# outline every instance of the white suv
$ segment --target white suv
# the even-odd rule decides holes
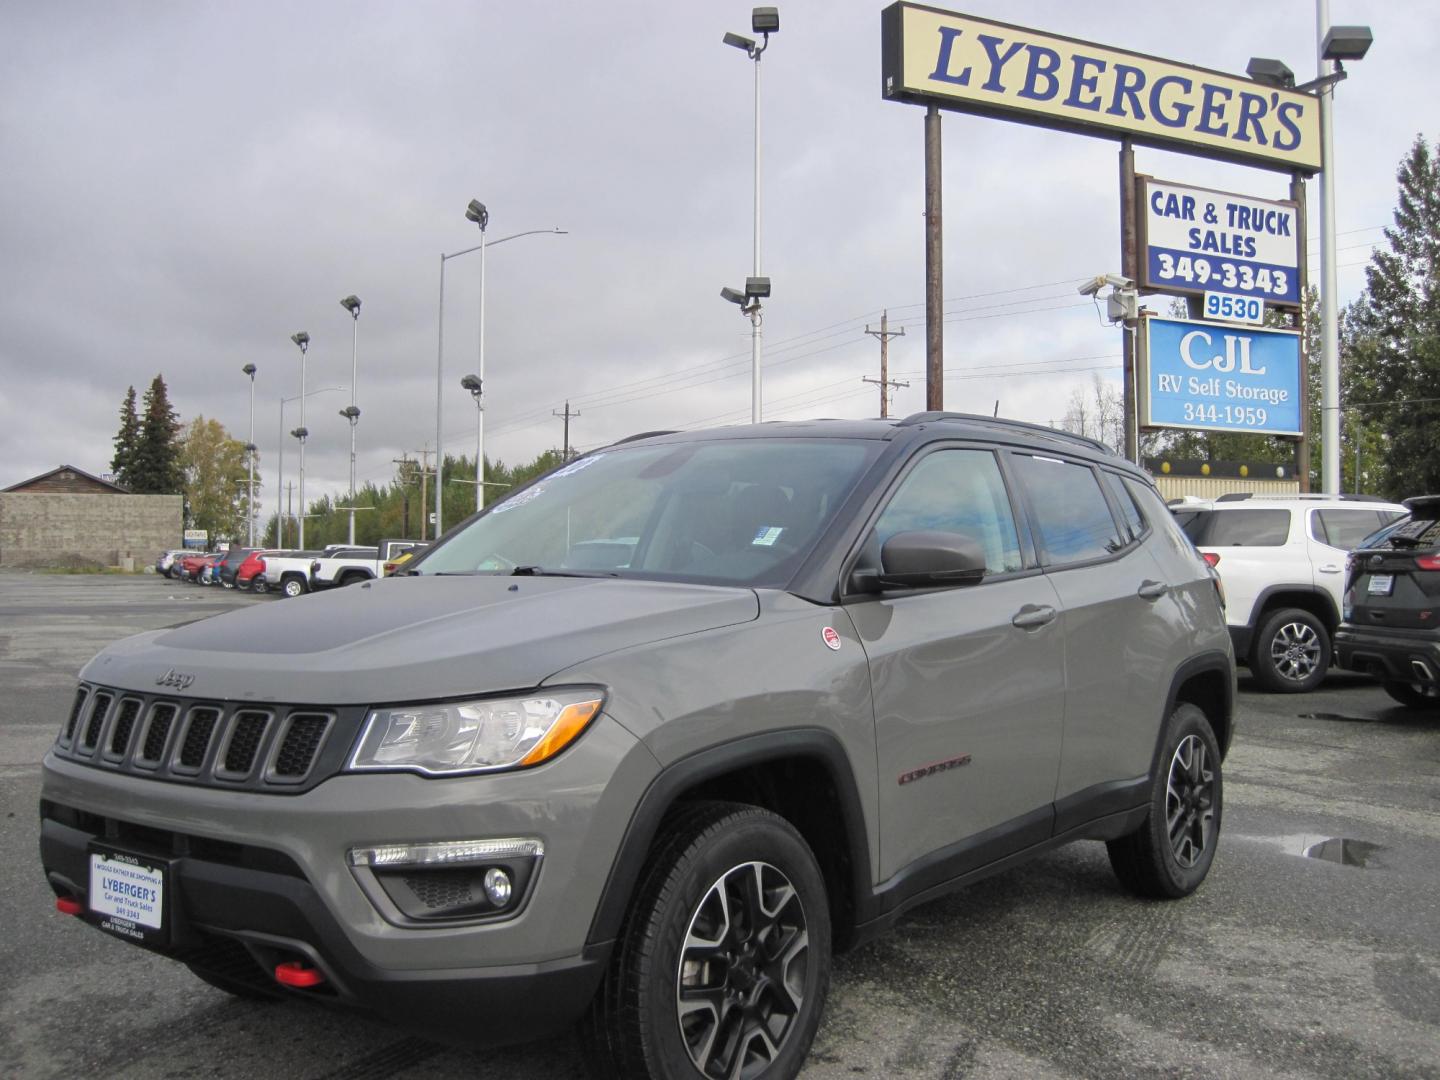
[[[1235,492],[1212,501],[1188,498],[1170,504],[1182,528],[1221,575],[1227,596],[1227,620],[1237,659],[1247,664],[1256,680],[1267,689],[1279,692],[1303,692],[1317,687],[1332,660],[1332,637],[1341,620],[1346,554],[1368,535],[1406,512],[1404,507],[1369,496],[1345,495],[1266,496]]]

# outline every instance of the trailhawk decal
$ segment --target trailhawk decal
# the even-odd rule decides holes
[[[902,786],[938,773],[954,769],[969,764],[972,759],[970,754],[964,754],[959,756],[930,764],[901,774],[898,778],[898,784]]]

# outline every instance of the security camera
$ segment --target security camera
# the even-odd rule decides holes
[[[1079,295],[1094,296],[1102,289],[1108,285],[1116,289],[1130,289],[1134,287],[1134,282],[1130,279],[1114,274],[1104,274],[1088,280],[1078,288]]]

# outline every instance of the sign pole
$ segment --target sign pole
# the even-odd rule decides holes
[[[1121,275],[1133,282],[1138,278],[1136,253],[1137,243],[1137,222],[1134,148],[1131,139],[1123,138],[1119,153],[1119,166],[1121,221]],[[1127,460],[1138,464],[1138,418],[1135,385],[1136,366],[1135,361],[1136,333],[1128,322],[1124,325],[1122,349],[1123,378],[1124,456]]]
[[[926,332],[926,409],[930,411],[943,410],[943,274],[942,247],[941,134],[941,119],[938,106],[928,105],[925,121],[925,198]]]
[[[1299,397],[1301,409],[1302,434],[1295,446],[1295,467],[1301,493],[1310,493],[1310,452],[1309,371],[1310,359],[1307,342],[1309,317],[1308,296],[1308,245],[1306,188],[1303,175],[1297,172],[1291,176],[1289,197],[1297,206],[1296,234],[1298,249],[1299,306],[1295,316],[1295,326],[1300,332],[1300,372]]]

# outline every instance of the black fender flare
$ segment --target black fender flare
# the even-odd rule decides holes
[[[1226,755],[1233,741],[1235,724],[1234,711],[1236,688],[1234,667],[1229,656],[1225,652],[1215,651],[1198,654],[1189,658],[1178,666],[1170,683],[1152,757],[1151,778],[1160,766],[1160,758],[1166,723],[1175,709],[1180,687],[1194,676],[1213,671],[1222,674],[1223,696],[1222,700],[1223,716],[1227,736],[1220,748],[1222,760]]]
[[[1341,622],[1340,613],[1335,604],[1333,597],[1326,588],[1312,584],[1284,584],[1268,586],[1257,595],[1252,612],[1253,621],[1250,628],[1254,634],[1260,629],[1261,616],[1276,596],[1287,594],[1303,594],[1308,597],[1318,597],[1320,603],[1326,612],[1325,620],[1328,632],[1332,637]]]
[[[616,939],[662,820],[681,796],[701,782],[743,768],[786,758],[813,758],[828,772],[839,798],[857,919],[867,912],[872,888],[867,827],[854,774],[843,745],[835,734],[823,728],[806,726],[744,737],[701,750],[666,766],[650,783],[633,812],[598,902],[587,939],[587,948],[606,944]]]

